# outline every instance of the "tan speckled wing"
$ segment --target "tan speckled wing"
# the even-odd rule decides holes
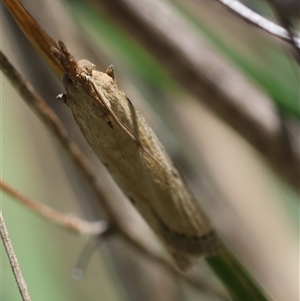
[[[179,173],[153,131],[125,94],[115,83],[110,69],[108,74],[96,71],[94,65],[86,60],[76,61],[68,51],[63,43],[59,42],[57,48],[53,48],[53,53],[67,72],[63,75],[63,83],[66,89],[66,95],[64,101],[72,111],[74,117],[86,139],[98,157],[108,169],[120,187],[158,236],[172,255],[179,268],[185,269],[191,265],[192,259],[202,255],[207,256],[215,255],[218,251],[218,239],[207,218],[185,185]]]

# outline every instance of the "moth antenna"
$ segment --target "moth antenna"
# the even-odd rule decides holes
[[[68,50],[66,46],[62,41],[58,41],[56,47],[52,47],[51,49],[52,53],[54,56],[60,63],[66,72],[70,74],[70,76],[75,76],[77,72],[78,67],[77,62],[73,56]]]

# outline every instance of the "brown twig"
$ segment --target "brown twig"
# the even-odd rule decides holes
[[[128,244],[136,250],[147,257],[154,262],[159,264],[165,268],[166,270],[175,275],[195,288],[210,294],[217,296],[223,300],[228,299],[222,294],[217,292],[209,285],[191,277],[183,274],[176,269],[169,261],[162,256],[158,254],[150,246],[145,244],[132,234],[127,231],[127,228],[119,218],[113,207],[109,201],[109,196],[104,193],[103,190],[97,181],[97,178],[85,157],[74,143],[69,140],[68,135],[63,125],[55,114],[46,104],[39,95],[35,92],[33,88],[19,73],[6,58],[4,54],[0,51],[0,67],[15,88],[26,102],[35,112],[38,116],[48,127],[52,133],[58,140],[73,161],[79,171],[93,190],[96,196],[107,216],[109,226],[116,230],[115,232]]]
[[[63,214],[43,204],[37,202],[28,197],[25,196],[19,192],[17,190],[1,179],[0,180],[0,188],[5,192],[10,195],[16,200],[31,210],[47,220],[65,229],[77,234],[86,235],[100,235],[104,233],[107,229],[107,224],[103,221],[93,222],[89,222],[74,216]]]
[[[14,17],[17,22],[19,26],[27,37],[36,48],[40,50],[40,52],[45,59],[48,63],[53,69],[60,78],[64,71],[62,67],[53,57],[51,51],[51,47],[56,45],[55,41],[44,31],[18,0],[3,0],[3,1]]]
[[[298,147],[292,147],[298,143],[288,139],[284,139],[281,130],[281,122],[274,102],[231,65],[224,60],[202,39],[198,32],[179,15],[173,7],[165,2],[144,0],[135,1],[131,0],[100,1],[88,0],[95,5],[104,10],[111,20],[138,40],[185,89],[202,101],[220,117],[242,136],[257,150],[261,153],[270,165],[292,185],[297,189],[299,188],[300,171],[298,167],[300,163],[300,153]],[[291,147],[286,147],[282,141],[291,141]],[[292,149],[291,155],[286,153],[285,149]]]
[[[31,301],[31,300],[28,289],[19,264],[15,253],[13,247],[4,219],[2,212],[0,210],[0,235],[10,263],[18,288],[23,301]]]

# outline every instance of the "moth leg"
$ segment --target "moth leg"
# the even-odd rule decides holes
[[[67,95],[62,93],[62,94],[57,95],[56,99],[57,99],[63,102],[64,103],[68,102],[67,101]]]
[[[112,64],[110,65],[106,68],[105,73],[108,75],[116,82],[115,77],[114,71],[114,67]]]

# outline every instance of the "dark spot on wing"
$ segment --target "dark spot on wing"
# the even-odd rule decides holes
[[[107,123],[113,130],[113,125],[111,121],[108,121]]]
[[[109,165],[105,162],[102,161],[103,165],[109,170]]]

